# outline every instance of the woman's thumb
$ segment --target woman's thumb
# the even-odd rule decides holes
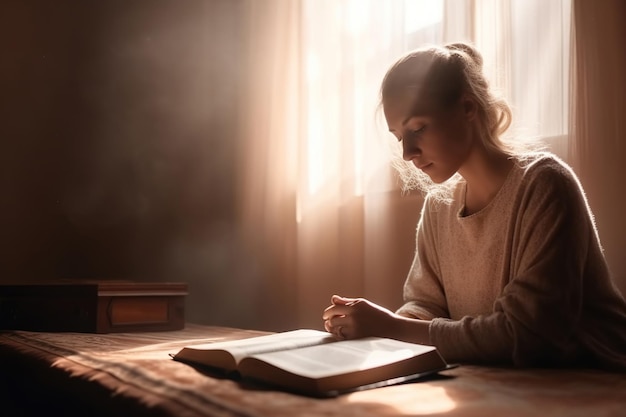
[[[333,295],[331,298],[331,303],[335,305],[345,305],[351,303],[355,301],[356,300],[352,298],[348,298],[337,295]]]

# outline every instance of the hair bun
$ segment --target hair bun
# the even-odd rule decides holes
[[[465,53],[474,63],[476,65],[480,68],[482,68],[483,60],[482,56],[479,51],[469,44],[461,42],[456,43],[452,43],[445,46],[445,48],[451,51],[459,51]]]

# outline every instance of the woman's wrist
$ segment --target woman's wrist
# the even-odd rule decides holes
[[[396,314],[395,313],[393,323],[389,328],[389,333],[388,337],[413,343],[431,345],[429,331],[430,321],[406,317]]]

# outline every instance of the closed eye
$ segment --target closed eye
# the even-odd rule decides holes
[[[426,124],[418,129],[412,130],[406,133],[404,136],[412,139],[422,134],[424,131],[426,127]],[[398,139],[401,140],[402,140],[402,138]]]
[[[425,124],[424,126],[423,126],[418,129],[413,131],[413,135],[417,135],[422,133],[425,130],[426,126]]]

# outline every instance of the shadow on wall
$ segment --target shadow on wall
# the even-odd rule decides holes
[[[189,282],[188,319],[193,321],[254,327],[254,312],[240,307],[245,304],[252,307],[257,289],[236,257],[238,252],[234,221],[235,132],[241,75],[241,2],[228,0],[174,2],[163,0],[117,0],[98,2],[50,1],[3,2],[0,8],[0,40],[4,52],[0,73],[3,95],[0,135],[3,139],[0,183],[3,195],[0,201],[0,282],[66,279],[132,279],[148,281],[184,281]]]

